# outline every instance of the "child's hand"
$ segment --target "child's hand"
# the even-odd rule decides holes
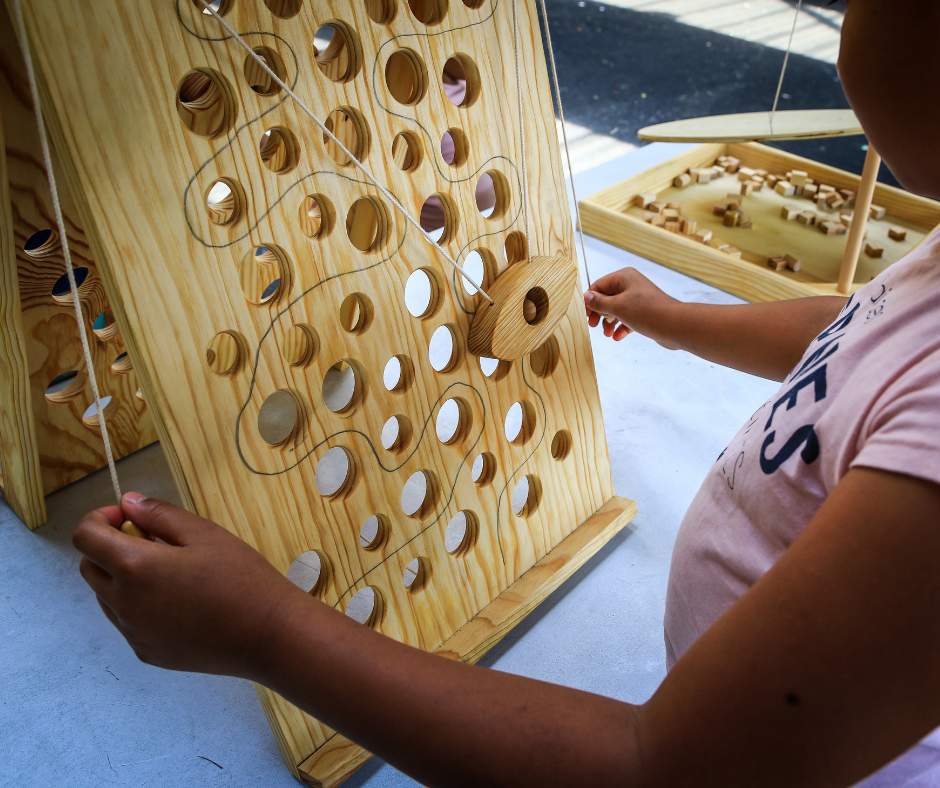
[[[675,346],[666,340],[664,333],[664,314],[667,308],[678,303],[658,288],[634,268],[626,268],[597,280],[585,294],[586,313],[591,327],[596,327],[601,319],[605,318],[603,328],[605,335],[619,341],[634,331],[650,337],[667,347]]]
[[[257,552],[222,527],[165,502],[130,493],[123,496],[122,505],[95,510],[84,517],[73,534],[73,545],[86,556],[80,562],[80,572],[96,594],[106,616],[117,627],[142,661],[170,669],[257,678],[277,624],[277,612],[291,594],[302,593]],[[167,542],[162,544],[127,535],[117,530],[126,517],[148,533]]]

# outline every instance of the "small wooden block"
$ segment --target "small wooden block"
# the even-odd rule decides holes
[[[897,241],[905,241],[907,234],[907,230],[903,228],[897,226],[893,226],[889,228],[888,235],[890,239]]]
[[[665,208],[661,213],[663,217],[667,222],[671,220],[676,220],[679,218],[680,214],[678,210],[674,208]]]
[[[697,231],[697,222],[693,220],[687,219],[683,219],[681,222],[681,230],[683,234],[690,235],[695,235]]]
[[[653,193],[641,193],[634,198],[636,204],[645,209],[649,208],[650,204],[657,201],[657,194]]]
[[[796,187],[802,187],[806,185],[808,177],[808,175],[805,171],[793,170],[788,175],[788,181]]]
[[[888,210],[883,207],[872,204],[870,210],[870,216],[872,219],[879,220],[885,218]]]
[[[664,205],[666,209],[672,209],[676,210],[681,211],[681,205],[676,202],[668,202]]]
[[[856,191],[849,189],[839,189],[838,192],[843,199],[847,204],[854,203],[857,197]]]
[[[691,175],[687,173],[683,173],[675,178],[673,182],[674,187],[679,188],[684,188],[692,183],[692,179]]]
[[[738,171],[738,180],[742,182],[746,182],[752,179],[752,178],[756,171],[751,168],[745,167],[741,167]]]
[[[854,213],[850,212],[844,212],[840,214],[840,221],[847,227],[851,227],[852,222],[854,217]]]
[[[800,271],[803,265],[802,261],[790,254],[786,254],[784,257],[786,264],[787,268],[795,272]]]
[[[725,175],[727,171],[726,167],[719,165],[715,165],[711,168],[716,172],[717,177],[721,177]]]
[[[734,174],[740,169],[741,165],[741,160],[733,156],[727,156],[727,161],[726,166],[729,173]]]
[[[764,187],[764,181],[760,180],[753,180],[749,182],[753,184],[753,192],[757,192],[761,191]]]
[[[775,187],[775,191],[782,196],[793,196],[795,192],[795,187],[788,181],[783,180],[777,183]]]
[[[723,224],[727,227],[737,227],[740,222],[742,214],[738,210],[729,209],[724,213]]]
[[[676,219],[672,220],[666,220],[664,224],[665,229],[670,232],[676,233],[680,233],[680,222]]]
[[[785,220],[790,221],[798,218],[798,217],[801,212],[799,208],[789,204],[782,206],[781,215]]]
[[[826,193],[825,201],[830,208],[837,210],[843,206],[845,202],[843,198],[836,192]]]
[[[644,222],[649,223],[651,223],[653,219],[658,215],[656,214],[651,212],[647,212],[645,213],[644,214]]]
[[[651,211],[658,214],[662,213],[666,206],[664,202],[658,200],[654,200],[653,202],[649,203],[646,207]]]
[[[742,214],[739,223],[739,227],[743,229],[750,229],[753,225],[753,221],[751,217],[745,214]]]
[[[796,219],[800,223],[808,226],[812,226],[816,224],[818,217],[816,213],[812,211],[804,211],[797,215]]]
[[[733,246],[729,245],[724,251],[730,256],[736,259],[741,259],[742,255],[741,250]]]
[[[653,214],[653,215],[649,222],[653,226],[660,227],[664,227],[665,219],[659,214]]]
[[[823,193],[830,193],[835,191],[835,188],[832,186],[824,184],[820,184],[818,188],[818,192]]]
[[[769,258],[768,262],[768,266],[778,272],[783,270],[787,268],[787,262],[785,257],[779,256],[775,257]]]
[[[741,184],[741,195],[746,196],[751,194],[755,189],[756,184],[752,181],[746,181]]]
[[[708,230],[704,230],[699,232],[694,235],[694,239],[701,243],[706,244],[711,240],[713,235],[712,231]]]
[[[818,224],[820,231],[827,235],[840,235],[846,233],[846,227],[841,222],[825,221]]]
[[[865,247],[865,251],[868,256],[874,258],[881,258],[884,253],[884,247],[874,242],[868,242]]]
[[[725,203],[714,204],[712,211],[713,211],[713,215],[723,217],[725,213],[728,209],[728,205]]]
[[[809,199],[813,199],[818,192],[818,188],[816,184],[808,183],[803,186],[803,195]]]
[[[736,206],[741,206],[743,203],[743,196],[740,194],[727,194],[725,200],[726,200],[725,204],[729,207],[733,205]]]

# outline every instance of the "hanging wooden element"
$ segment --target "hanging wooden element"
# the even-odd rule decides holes
[[[647,141],[674,142],[702,142],[729,143],[794,140],[859,135],[864,133],[854,112],[850,109],[832,110],[800,110],[730,114],[678,120],[646,127],[638,132],[639,139]]]

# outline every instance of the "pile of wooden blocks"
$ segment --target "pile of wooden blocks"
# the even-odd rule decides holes
[[[722,217],[724,225],[728,227],[739,227],[743,229],[748,229],[752,228],[753,224],[752,218],[743,213],[742,207],[743,203],[743,196],[735,194],[728,194],[722,202],[718,203],[713,206],[713,215]]]
[[[707,243],[712,237],[711,231],[699,231],[696,221],[682,216],[680,203],[671,202],[663,202],[657,199],[657,195],[653,193],[648,193],[637,196],[637,202],[645,211],[644,220],[648,223],[674,233],[686,235],[702,243]]]

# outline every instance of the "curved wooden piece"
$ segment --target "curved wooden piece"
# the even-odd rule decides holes
[[[650,126],[640,130],[638,135],[641,140],[671,142],[722,142],[729,143],[759,141],[788,140],[860,135],[863,131],[855,114],[851,109],[809,110],[778,111],[771,122],[771,112],[733,114],[681,120]]]
[[[474,355],[505,360],[513,360],[527,355],[540,346],[551,334],[567,310],[577,278],[577,270],[570,258],[539,256],[512,266],[499,277],[489,291],[494,303],[482,302],[473,319],[468,338],[468,348]]]

